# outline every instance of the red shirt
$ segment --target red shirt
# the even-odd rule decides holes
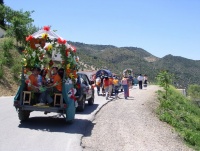
[[[59,91],[62,91],[62,86],[61,77],[57,74],[52,77],[53,79],[53,84],[57,83],[59,84],[54,87]]]
[[[35,77],[32,73],[29,77],[30,82],[31,80],[31,85],[36,86],[37,88],[38,84],[38,80],[37,77]],[[28,87],[28,91],[31,91],[31,87]]]
[[[104,81],[104,87],[108,87],[110,82],[108,78],[107,81],[105,78]]]

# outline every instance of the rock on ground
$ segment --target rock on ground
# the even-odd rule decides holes
[[[130,96],[127,101],[124,99],[122,93],[120,96],[122,99],[113,100],[103,107],[97,114],[93,123],[94,124],[93,129],[91,134],[87,134],[83,137],[82,142],[82,146],[84,151],[187,151],[192,150],[185,145],[182,140],[174,130],[167,124],[159,120],[155,112],[156,107],[158,106],[158,102],[156,98],[156,91],[161,88],[157,86],[151,85],[146,88],[141,90],[135,87],[130,90]],[[101,96],[98,96],[103,98],[104,100],[105,98]]]

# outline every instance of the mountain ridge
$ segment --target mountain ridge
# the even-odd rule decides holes
[[[136,76],[141,73],[141,74],[145,74],[149,75],[150,81],[155,82],[155,78],[158,73],[162,70],[167,70],[171,73],[174,74],[175,80],[173,81],[176,86],[180,88],[184,88],[191,84],[200,84],[200,79],[199,81],[198,75],[200,75],[200,60],[194,60],[186,58],[179,56],[174,56],[171,54],[165,55],[164,57],[160,58],[156,56],[141,48],[135,47],[118,47],[111,45],[107,45],[87,44],[76,42],[69,41],[69,43],[77,47],[77,51],[81,61],[82,61],[89,66],[93,65],[97,69],[105,68],[110,70],[115,73],[122,75],[122,71],[127,68],[132,68]]]

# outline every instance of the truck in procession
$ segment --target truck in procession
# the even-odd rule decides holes
[[[66,121],[71,123],[74,119],[77,106],[81,111],[80,103],[76,103],[79,101],[83,101],[83,98],[80,98],[80,94],[84,97],[89,92],[86,90],[83,91],[82,86],[79,75],[77,73],[79,68],[78,65],[79,58],[76,53],[76,49],[73,45],[68,44],[66,40],[59,36],[53,31],[51,31],[49,26],[44,26],[41,30],[26,37],[27,44],[22,54],[22,61],[21,82],[17,92],[14,98],[14,106],[18,113],[19,120],[22,122],[28,120],[31,112],[36,111],[40,111],[46,114],[52,112],[57,113],[62,116],[63,116]],[[37,76],[37,82],[30,78],[32,74],[40,70],[45,71],[47,77],[45,77],[45,83],[42,82],[41,76]],[[58,73],[61,80],[56,82],[55,75],[53,78],[55,81],[52,82],[50,76],[53,69],[58,69]],[[94,101],[94,97],[89,101],[90,105],[92,105]],[[56,92],[57,89],[60,84],[60,89]],[[90,80],[87,85],[91,85]],[[49,103],[49,99],[51,102]]]

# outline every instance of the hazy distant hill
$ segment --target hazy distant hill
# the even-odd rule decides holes
[[[75,42],[68,42],[77,47],[77,51],[81,62],[85,64],[81,66],[81,69],[91,69],[92,65],[96,70],[98,69],[105,68],[110,69],[113,73],[121,74],[124,69],[128,68],[132,68],[135,74],[137,75],[140,73],[149,75],[149,81],[154,81],[156,76],[160,70],[169,70],[169,72],[174,74],[177,79],[173,82],[179,87],[184,87],[189,84],[193,84],[195,83],[200,84],[200,77],[199,79],[200,71],[200,60],[198,61],[187,59],[186,58],[169,55],[162,58],[158,58],[145,50],[141,48],[133,47],[117,47],[110,45],[93,45]],[[84,65],[87,64],[88,66]]]

